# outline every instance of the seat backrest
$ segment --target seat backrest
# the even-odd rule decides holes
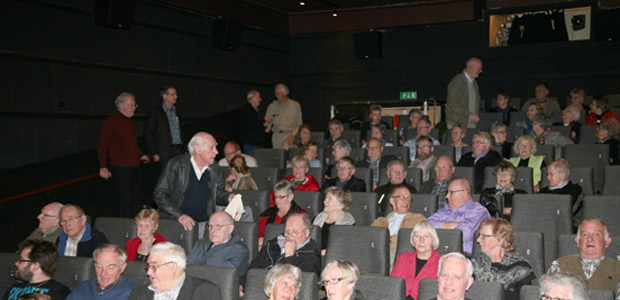
[[[265,228],[264,239],[266,241],[270,240],[282,234],[283,234],[284,230],[285,224],[275,224],[271,223],[267,224]],[[310,238],[316,241],[318,245],[321,245],[322,240],[321,237],[321,227],[313,224],[310,233]]]
[[[477,124],[478,130],[489,132],[491,127],[495,122],[500,123],[504,122],[503,121],[503,113],[499,112],[488,112],[484,113],[479,113],[480,118],[480,122]]]
[[[344,130],[342,134],[342,137],[349,142],[349,143],[352,148],[357,148],[361,147],[360,134],[360,132],[356,130]]]
[[[352,192],[353,200],[349,208],[349,212],[353,215],[356,221],[355,225],[362,226],[368,226],[377,218],[378,204],[378,194],[369,192]],[[383,199],[383,201],[388,201],[388,199]]]
[[[263,290],[262,285],[265,278],[269,270],[265,269],[250,269],[248,272],[244,294],[245,292],[244,300],[264,300],[268,299]],[[300,289],[298,290],[296,300],[314,300],[319,299],[317,283],[319,279],[315,273],[307,272],[302,272],[302,276]]]
[[[620,185],[616,183],[618,183],[618,178],[620,178],[620,165],[615,165],[611,166],[605,166],[604,171],[604,185],[602,195],[620,195]]]
[[[526,112],[517,111],[515,112],[510,112],[510,122],[509,127],[516,127],[517,124],[523,122],[526,120],[527,116]]]
[[[326,252],[325,261],[328,262],[332,260],[342,260],[354,262],[362,272],[389,276],[390,267],[389,242],[389,229],[382,227],[358,226],[331,226],[328,241]]]
[[[53,276],[54,279],[72,289],[81,282],[89,279],[90,278],[94,278],[95,275],[92,257],[76,257],[58,256],[58,263],[56,271]]]
[[[184,248],[186,254],[189,254],[198,238],[198,226],[194,226],[191,230],[185,230],[183,226],[175,219],[159,219],[159,226],[156,232],[164,237],[170,242],[179,245]]]
[[[220,290],[220,295],[222,300],[239,300],[239,273],[237,269],[211,266],[197,265],[187,265],[186,270],[187,275],[208,281],[218,286]]]
[[[255,181],[260,191],[267,191],[272,190],[276,183],[281,179],[279,173],[279,168],[275,167],[271,167],[267,168],[263,167],[256,168],[252,168],[252,177]]]
[[[13,276],[15,269],[15,262],[19,259],[19,255],[12,253],[0,252],[0,293],[3,293],[14,284],[17,283]]]
[[[603,300],[614,300],[614,294],[615,293],[610,290],[590,289],[588,289],[588,294],[589,292],[590,299]]]
[[[405,166],[408,166],[410,157],[409,154],[410,148],[405,146],[395,146],[393,147],[384,147],[384,149],[382,155],[385,156],[389,155],[393,155],[399,160],[405,164]]]
[[[258,222],[260,218],[260,214],[268,208],[270,203],[269,196],[269,190],[261,190],[257,191],[249,190],[239,190],[234,192],[242,195],[243,203],[248,206],[252,209],[253,217],[254,221]]]
[[[558,253],[557,258],[577,254],[579,254],[579,249],[575,243],[575,239],[576,235],[572,234],[563,234],[558,237]],[[617,242],[620,241],[620,235],[616,232],[609,236],[612,238],[612,243],[605,251],[605,256],[616,260],[620,260],[620,243]]]
[[[319,149],[321,148],[325,139],[325,132],[319,131],[312,131],[311,134],[311,141],[313,141],[318,144]]]
[[[361,274],[355,288],[361,292],[365,299],[380,299],[401,300],[405,300],[406,290],[406,284],[404,279],[400,278],[391,277],[368,274]]]
[[[579,140],[579,144],[596,144],[597,140],[596,136],[596,132],[597,126],[581,126],[580,129]]]
[[[387,129],[387,130],[395,128],[394,127],[394,117],[392,116],[382,116],[381,119],[381,121],[385,122],[391,127],[385,129]]]
[[[136,261],[127,261],[127,266],[125,270],[122,275],[125,278],[131,282],[138,287],[143,285],[150,284],[150,281],[146,271],[145,270],[145,263]]]
[[[418,168],[407,168],[407,175],[405,179],[407,183],[413,186],[416,190],[416,191],[420,191],[422,183],[423,176],[423,172],[422,169]],[[434,174],[434,171],[431,171],[431,174]]]
[[[515,231],[542,232],[544,239],[544,256],[545,270],[555,258],[557,253],[557,235],[572,233],[572,216],[571,195],[543,194],[514,194],[513,201],[511,223]]]
[[[598,218],[605,222],[611,234],[620,234],[619,229],[620,231],[620,195],[615,195],[611,196],[588,196],[584,197],[583,208],[583,218]]]
[[[104,233],[110,243],[115,244],[124,249],[126,243],[137,236],[137,231],[134,219],[130,218],[120,218],[104,217],[100,217],[95,220],[94,228]]]
[[[571,137],[571,127],[561,126],[552,126],[550,130],[559,132],[566,137],[570,139]]]
[[[452,252],[462,252],[462,233],[460,230],[450,229],[436,229],[439,240],[439,247],[435,250],[440,254],[446,254]],[[409,228],[404,228],[399,230],[398,237],[398,241],[396,253],[396,257],[402,253],[411,251],[415,250],[411,244],[410,236],[413,229]]]
[[[453,161],[455,160],[455,150],[454,146],[448,145],[437,145],[433,147],[435,148],[433,153],[436,157],[447,156]]]
[[[454,178],[464,178],[468,180],[472,185],[473,186],[475,186],[474,177],[475,179],[475,171],[474,167],[469,167],[455,166],[455,171],[453,175]]]
[[[507,127],[507,137],[506,141],[510,143],[514,143],[519,137],[524,135],[526,130],[522,127],[517,127],[510,125],[512,126]],[[510,122],[512,123],[513,121],[512,116],[512,112],[511,114],[511,118]]]
[[[323,202],[322,193],[318,191],[314,192],[308,191],[295,191],[294,196],[295,194],[294,200],[300,207],[306,211],[312,221],[318,213],[322,211],[323,207]]]
[[[470,289],[465,292],[465,297],[470,299],[503,300],[504,296],[502,286],[499,282],[478,281],[474,281]],[[418,292],[418,300],[429,300],[435,298],[438,292],[438,283],[437,279],[431,279],[427,278],[420,281]]]
[[[366,184],[366,191],[372,191],[372,174],[370,169],[368,168],[363,168],[357,167],[354,176],[358,178],[363,180]]]
[[[590,145],[578,144],[576,145],[567,145],[563,147],[563,156],[568,162],[571,167],[592,167],[593,169],[594,189],[595,193],[602,191],[604,176],[604,167],[610,164],[609,157],[609,144],[596,144]]]
[[[516,189],[526,190],[526,192],[531,194],[533,191],[533,172],[532,168],[526,167],[517,167],[517,175],[513,184]],[[496,186],[497,181],[496,177],[494,174],[494,167],[485,167],[484,180],[483,188],[487,188]]]
[[[278,148],[266,148],[264,149],[256,149],[254,152],[254,157],[256,158],[258,166],[262,168],[267,168],[274,167],[280,169],[284,169],[286,165],[287,155],[286,149]]]
[[[235,227],[233,233],[239,236],[240,238],[248,248],[250,253],[249,258],[250,263],[258,254],[258,222],[236,222]],[[208,235],[205,236],[208,238]]]
[[[593,195],[594,191],[593,182],[593,171],[591,167],[571,167],[571,173],[568,179],[573,183],[579,184],[582,188],[585,196]],[[541,176],[541,187],[548,187],[547,168],[543,168]]]
[[[409,211],[414,213],[418,213],[423,215],[427,218],[434,214],[437,210],[438,203],[436,195],[426,194],[412,194],[413,199],[410,205]],[[393,210],[391,205],[387,205],[385,215],[390,214]],[[390,199],[384,199],[385,201]]]
[[[520,294],[520,300],[540,300],[540,294],[539,292],[540,288],[539,286],[531,285],[526,285],[521,287]]]

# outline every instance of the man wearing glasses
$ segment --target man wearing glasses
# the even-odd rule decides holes
[[[59,236],[58,243],[57,241],[59,256],[76,256],[87,257],[91,256],[94,250],[102,244],[108,243],[107,237],[102,233],[89,225],[83,210],[79,206],[71,204],[66,204],[60,211],[60,223],[63,229]]]
[[[185,270],[187,265],[185,252],[181,246],[168,242],[162,242],[151,247],[148,260],[145,269],[150,280],[150,283],[134,289],[128,299],[133,300],[147,300],[158,299],[177,300],[221,299],[219,287],[208,281],[193,277],[186,274]]]
[[[121,277],[127,266],[126,260],[127,258],[125,251],[118,246],[113,244],[104,244],[96,249],[93,253],[94,264],[96,275],[96,279],[91,279],[83,282],[76,286],[67,298],[69,300],[126,300],[129,296],[132,290],[135,289],[135,285],[128,280]]]
[[[160,88],[160,95],[162,98],[162,103],[153,108],[149,113],[145,127],[144,134],[145,141],[150,155],[152,155],[155,162],[159,162],[162,170],[171,157],[185,153],[185,150],[182,138],[183,137],[179,119],[175,105],[178,98],[177,90],[172,86],[164,86]]]
[[[197,242],[190,253],[187,259],[188,263],[194,265],[202,265],[235,268],[239,271],[240,276],[245,276],[248,270],[249,264],[249,251],[247,247],[238,235],[233,235],[234,227],[234,220],[229,214],[224,211],[213,213],[209,220],[208,227],[209,239],[203,239]]]
[[[415,213],[409,212],[409,210],[412,199],[411,193],[406,186],[397,186],[394,190],[389,199],[393,211],[389,213],[386,217],[379,217],[370,225],[374,227],[384,227],[389,229],[390,233],[390,264],[393,263],[398,241],[398,231],[403,228],[413,228],[417,223],[426,219],[423,215]],[[382,200],[386,201],[387,199]]]
[[[474,184],[474,189],[475,193],[479,193],[482,190],[484,178],[484,171],[486,167],[493,167],[503,160],[502,156],[497,152],[492,150],[492,139],[489,133],[480,131],[474,135],[472,141],[472,152],[464,153],[456,166],[474,167],[475,171]]]
[[[64,300],[71,291],[71,289],[51,278],[56,269],[58,256],[58,252],[55,246],[51,243],[47,241],[37,240],[26,240],[19,245],[19,259],[15,262],[16,270],[14,274],[15,279],[22,281],[15,284],[8,289],[2,297],[2,300],[15,300],[24,295],[36,293],[47,294],[55,300]]]
[[[255,268],[267,269],[279,264],[290,264],[299,268],[304,272],[313,272],[319,275],[321,271],[321,262],[320,247],[315,240],[310,238],[311,223],[307,214],[295,213],[288,216],[285,224],[284,233],[268,241],[266,241],[259,254],[251,263],[250,269]],[[245,275],[239,278],[241,286],[245,286]]]
[[[452,180],[448,187],[448,191],[447,196],[448,202],[445,206],[429,217],[428,222],[432,224],[435,228],[442,229],[456,229],[462,231],[463,247],[463,252],[470,254],[472,253],[473,241],[474,232],[478,229],[481,222],[490,217],[488,210],[479,203],[473,201],[471,194],[472,189],[471,184],[467,179],[460,178]]]
[[[26,239],[29,240],[40,239],[55,243],[61,231],[59,214],[63,204],[57,202],[53,202],[46,205],[42,208],[40,213],[37,218],[39,221],[39,227],[32,232]]]
[[[402,145],[410,148],[410,161],[412,162],[416,159],[417,153],[417,139],[423,136],[428,136],[431,140],[433,145],[440,145],[439,141],[430,136],[431,129],[431,123],[426,116],[421,118],[418,124],[416,131],[416,137],[408,140]]]
[[[141,175],[140,163],[149,161],[148,156],[144,155],[138,146],[132,118],[138,105],[136,103],[134,94],[123,92],[116,99],[114,103],[117,109],[116,113],[105,120],[102,127],[99,138],[97,151],[100,168],[99,175],[106,180],[111,178],[116,193],[117,209],[118,216],[123,217],[133,217],[139,210],[141,206]]]

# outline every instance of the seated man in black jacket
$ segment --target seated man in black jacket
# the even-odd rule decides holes
[[[502,156],[495,151],[491,150],[492,146],[492,137],[486,132],[480,131],[473,136],[472,143],[472,148],[473,152],[464,153],[456,166],[467,166],[475,168],[474,193],[480,193],[483,187],[484,171],[486,167],[493,167],[503,160]]]
[[[57,243],[59,256],[73,256],[90,257],[96,248],[108,242],[107,236],[94,228],[87,222],[87,218],[82,208],[73,204],[66,204],[60,211],[60,222],[63,231],[60,234]]]
[[[354,160],[349,156],[345,156],[339,160],[337,165],[338,175],[337,177],[327,180],[323,186],[323,191],[332,186],[336,186],[348,191],[355,192],[366,192],[366,184],[364,180],[357,178],[353,176],[356,170],[356,164]]]
[[[277,264],[290,264],[299,268],[304,272],[313,272],[319,275],[321,271],[321,260],[320,247],[315,240],[310,238],[311,223],[307,214],[297,213],[289,216],[286,220],[284,234],[265,242],[259,254],[251,263],[250,268],[270,268]],[[240,277],[240,295],[242,297],[246,279],[245,276]]]

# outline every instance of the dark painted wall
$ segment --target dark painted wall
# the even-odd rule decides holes
[[[138,1],[135,10],[134,23],[131,30],[124,31],[95,26],[93,14],[94,0],[52,0],[28,1],[8,0],[1,3],[4,18],[0,21],[0,89],[4,92],[0,107],[0,169],[5,169],[92,149],[96,146],[99,131],[104,118],[114,112],[113,101],[120,92],[127,91],[134,93],[140,106],[136,112],[136,133],[141,135],[144,118],[150,108],[159,103],[158,88],[165,84],[176,85],[179,95],[178,113],[184,121],[208,117],[242,107],[248,90],[257,89],[265,95],[266,103],[273,97],[273,84],[288,80],[289,41],[287,37],[245,27],[241,37],[241,48],[237,51],[225,51],[212,48],[211,29],[211,18],[149,2]],[[95,162],[92,171],[98,170]]]
[[[315,127],[324,124],[329,118],[329,105],[334,102],[360,100],[398,100],[400,91],[418,91],[418,100],[430,97],[445,101],[446,87],[450,79],[464,68],[464,64],[470,56],[480,56],[485,66],[478,80],[483,100],[495,98],[497,90],[503,89],[522,99],[533,96],[536,83],[542,81],[549,83],[551,89],[550,96],[557,96],[563,101],[573,87],[584,88],[589,95],[600,93],[620,93],[620,43],[587,41],[537,44],[497,48],[488,48],[488,24],[483,22],[469,22],[405,28],[388,29],[383,36],[383,59],[356,60],[354,56],[353,33],[343,33],[296,36],[291,38],[291,91],[302,104],[305,115],[313,115],[313,120],[304,119]]]

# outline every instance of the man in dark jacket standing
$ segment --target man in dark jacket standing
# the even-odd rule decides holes
[[[239,121],[240,131],[240,139],[243,146],[243,153],[249,155],[253,155],[254,150],[263,148],[265,140],[265,128],[263,125],[263,114],[259,111],[259,106],[262,100],[259,92],[255,90],[250,90],[247,95],[247,99],[248,103],[243,107]]]
[[[160,90],[160,94],[163,100],[162,103],[153,108],[149,113],[145,127],[144,136],[148,149],[150,155],[152,155],[155,162],[159,162],[163,169],[170,158],[185,152],[185,150],[182,139],[182,132],[179,119],[175,105],[178,97],[177,90],[171,86],[163,86]]]

